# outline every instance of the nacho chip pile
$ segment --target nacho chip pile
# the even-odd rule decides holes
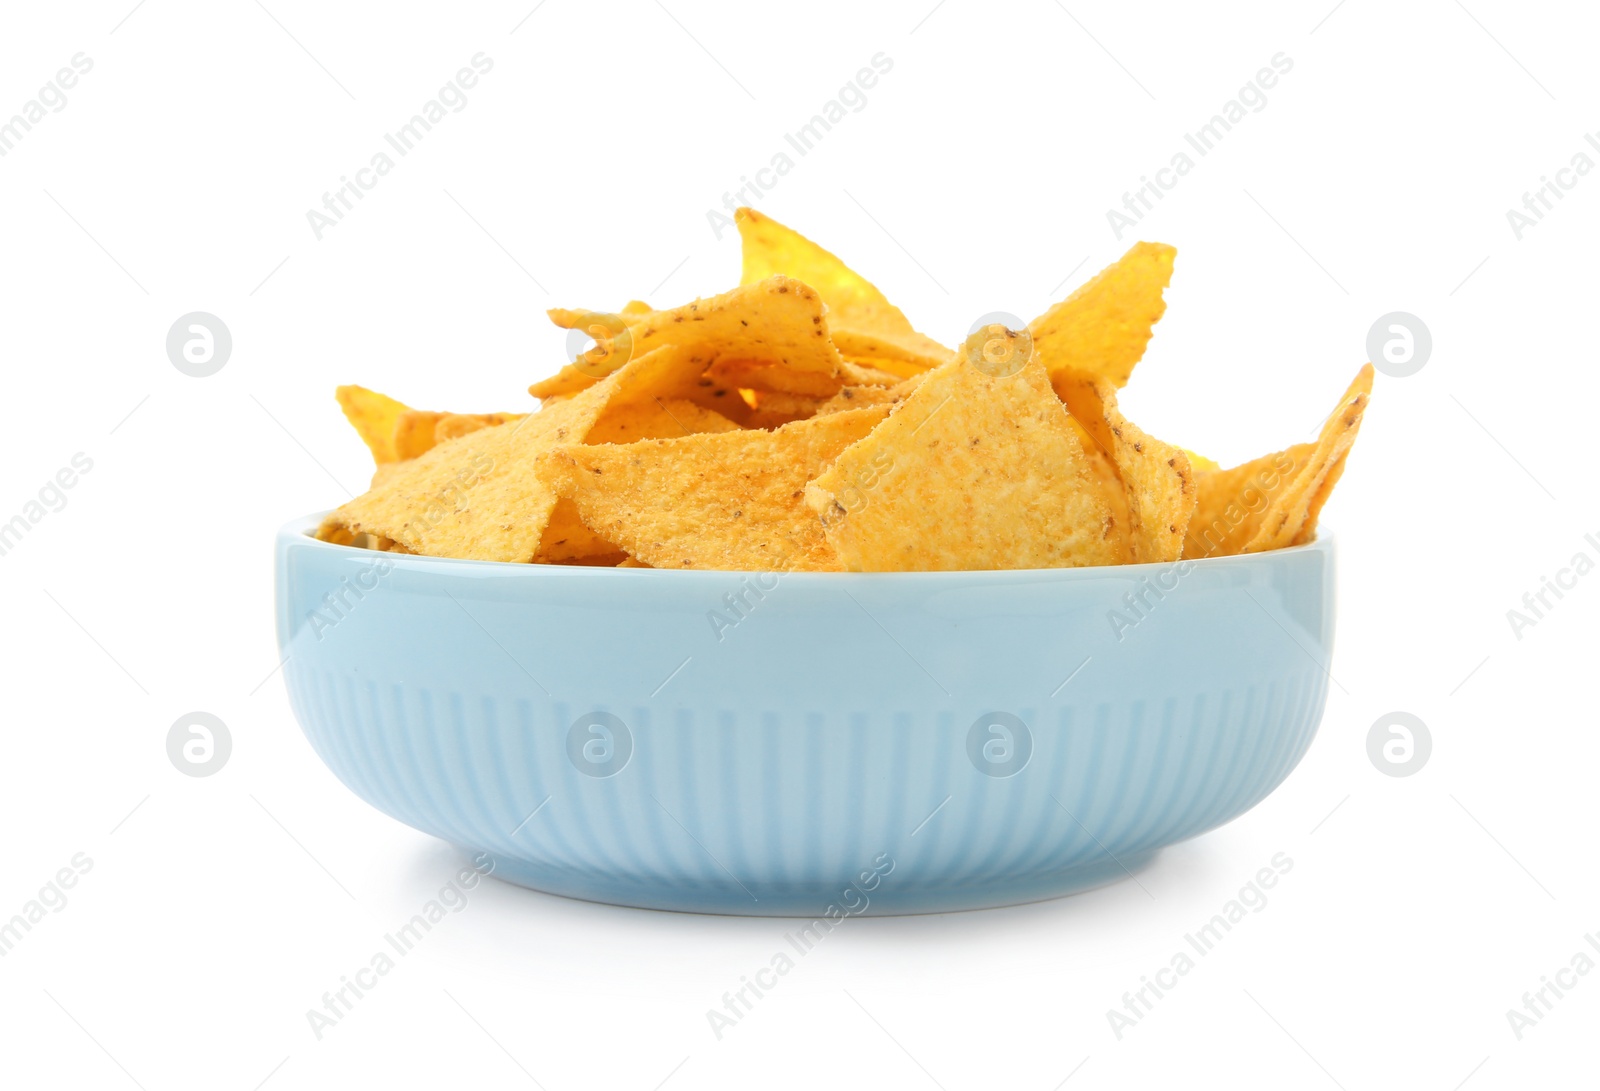
[[[875,287],[822,247],[752,209],[739,210],[744,274],[733,291],[662,311],[634,300],[616,312],[557,308],[549,317],[586,348],[554,375],[528,388],[542,403],[534,412],[455,413],[419,410],[359,386],[339,387],[337,400],[378,463],[370,490],[327,516],[317,537],[359,547],[436,556],[527,563],[764,571],[885,571],[1038,568],[1156,562],[1261,551],[1308,542],[1354,441],[1371,391],[1372,366],[1364,365],[1314,439],[1228,469],[1147,434],[1123,415],[1117,401],[1164,310],[1175,250],[1144,242],[1020,331],[990,322],[953,350],[919,332]]]

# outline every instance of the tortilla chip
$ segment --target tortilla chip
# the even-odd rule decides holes
[[[408,460],[419,456],[439,443],[485,427],[519,419],[523,415],[510,413],[462,414],[411,409],[401,413],[396,422],[393,440],[394,451],[400,461]]]
[[[908,335],[864,331],[845,326],[832,329],[832,337],[841,354],[854,360],[905,378],[936,368],[951,359],[952,350],[919,333]]]
[[[841,363],[841,376],[844,383],[853,385],[891,387],[903,382],[903,377],[895,372],[883,370],[870,364],[844,358]],[[916,374],[922,374],[926,372],[920,371]]]
[[[393,440],[397,420],[410,408],[403,403],[358,385],[344,385],[336,388],[336,397],[345,415],[370,450],[376,463],[380,465],[397,461],[400,457],[394,449]]]
[[[1116,388],[1123,386],[1145,350],[1155,324],[1165,312],[1164,291],[1171,277],[1176,249],[1163,244],[1139,242],[1119,260],[1029,324],[1035,354],[1052,376],[1067,371],[1107,380]]]
[[[814,372],[796,371],[780,366],[750,361],[729,359],[717,362],[705,370],[704,377],[735,388],[804,395],[824,400],[838,391],[843,383],[842,376],[830,376]]]
[[[839,258],[798,233],[753,209],[740,207],[735,214],[743,245],[742,283],[749,285],[779,274],[794,277],[816,289],[828,306],[828,321],[834,342],[845,355],[898,364],[902,370],[884,366],[898,375],[937,366],[949,358],[950,350],[916,331],[906,317],[875,286],[845,265]]]
[[[1017,374],[995,379],[968,363],[964,351],[926,377],[906,401],[868,437],[849,448],[806,489],[806,501],[822,518],[827,536],[847,569],[857,571],[945,570],[1055,567],[1119,563],[1124,549],[1093,479],[1083,449],[1042,365],[1032,360]]]
[[[482,414],[444,414],[437,422],[434,429],[435,444],[441,443],[484,428],[521,420],[526,414],[507,413],[502,412]]]
[[[621,568],[649,568],[653,567],[632,557],[627,557],[615,566]]]
[[[597,380],[569,363],[554,375],[531,384],[528,389],[531,394],[547,405],[553,400],[572,395],[593,386]]]
[[[686,348],[703,370],[720,360],[729,358],[779,365],[791,370],[836,377],[840,370],[840,356],[828,336],[824,303],[816,291],[797,280],[778,275],[667,311],[658,311],[627,319],[630,341],[626,357],[619,351],[610,355],[617,368],[634,356],[665,346]],[[530,385],[530,392],[541,398],[583,389],[598,382],[593,364],[569,364],[553,377]],[[549,313],[557,325],[576,320],[573,316],[594,313],[556,310]]]
[[[570,566],[599,567],[619,567],[627,558],[626,553],[614,552],[553,561],[547,563]]]
[[[803,502],[805,484],[842,450],[865,435],[888,414],[879,406],[786,425],[771,432],[745,430],[619,445],[562,444],[541,461],[540,471],[560,495],[573,500],[584,523],[620,545],[631,557],[657,568],[771,571],[819,571],[839,569],[815,516]]]
[[[840,411],[874,405],[891,405],[902,399],[893,389],[875,386],[845,386],[835,395],[818,406],[815,415],[821,416]]]
[[[556,445],[581,441],[589,432],[625,372],[619,372],[595,387],[513,423],[487,427],[435,447],[415,459],[402,464],[379,486],[337,509],[325,522],[319,538],[339,527],[390,538],[412,552],[432,556],[524,562],[533,560],[557,497],[533,471],[536,457]]]
[[[1371,363],[1364,365],[1324,424],[1315,449],[1303,469],[1299,469],[1287,488],[1273,498],[1264,514],[1260,531],[1245,545],[1244,552],[1258,552],[1306,542],[1314,537],[1317,517],[1333,486],[1342,475],[1345,460],[1358,434],[1366,407],[1370,400],[1374,370]]]
[[[398,459],[402,461],[417,457],[435,445],[434,430],[439,419],[446,415],[442,412],[408,409],[400,414],[396,421],[393,439],[393,448]]]
[[[1115,552],[1125,561],[1130,560],[1132,548],[1130,530],[1132,523],[1130,516],[1129,494],[1118,474],[1115,464],[1110,454],[1102,448],[1074,420],[1074,427],[1089,466],[1091,485],[1109,511],[1108,519],[1112,528],[1111,538],[1116,539]]]
[[[1174,561],[1182,556],[1186,529],[1196,505],[1196,484],[1188,458],[1182,449],[1153,438],[1124,418],[1118,409],[1115,390],[1108,381],[1062,371],[1052,376],[1052,387],[1092,441],[1109,456],[1127,497],[1129,560],[1134,563]]]
[[[619,398],[637,393],[625,387],[613,394],[612,403],[601,415],[584,440],[586,444],[635,442],[639,440],[738,430],[740,426],[717,413],[685,400],[653,398],[649,401],[617,403]],[[575,507],[569,499],[557,500],[534,560],[563,563],[620,553],[619,547],[596,534],[584,525]]]
[[[533,559],[537,563],[560,563],[578,559],[619,553],[619,547],[596,534],[585,525],[571,501],[559,498],[552,511]]]
[[[797,280],[775,275],[755,284],[742,286],[722,295],[639,318],[634,351],[647,352],[665,344],[686,347],[708,367],[720,359],[734,357],[776,364],[795,370],[836,377],[839,373],[840,356],[828,337],[824,302],[814,290]]]
[[[821,404],[828,399],[800,394],[760,391],[749,391],[753,403],[753,411],[747,418],[746,427],[776,427],[815,416]]]
[[[1196,476],[1197,506],[1186,535],[1184,558],[1193,558],[1239,554],[1259,530],[1271,497],[1285,489],[1293,478],[1297,467],[1304,467],[1315,449],[1315,443],[1301,443],[1229,469],[1199,472]]]
[[[1373,372],[1370,364],[1364,366],[1325,422],[1317,442],[1302,443],[1226,470],[1203,472],[1197,475],[1198,506],[1187,533],[1184,557],[1219,556],[1261,551],[1309,541],[1314,537],[1317,518],[1343,468],[1370,397]]]
[[[737,430],[741,426],[718,413],[683,399],[653,398],[648,401],[612,405],[603,413],[584,441],[589,444],[610,443],[628,443],[645,439],[670,438],[701,433]]]

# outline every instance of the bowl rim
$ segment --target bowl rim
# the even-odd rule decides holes
[[[1332,556],[1335,552],[1335,535],[1322,527],[1310,542],[1262,552],[1125,564],[1069,567],[861,572],[786,572],[775,570],[625,568],[585,565],[540,564],[383,552],[318,540],[313,533],[333,508],[292,519],[279,527],[275,539],[280,546],[329,552],[352,558],[364,555],[387,558],[400,569],[420,573],[538,578],[605,579],[610,578],[645,579],[703,577],[720,578],[778,574],[784,579],[826,585],[844,582],[915,580],[953,582],[980,580],[1000,582],[1019,577],[1037,579],[1042,575],[1064,580],[1100,579],[1146,573],[1185,563],[1205,570],[1260,566],[1273,558],[1316,552]]]

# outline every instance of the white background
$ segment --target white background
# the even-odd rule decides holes
[[[126,1],[6,6],[0,18],[0,119],[83,51],[95,67],[0,163],[0,316],[6,397],[0,519],[14,515],[79,451],[94,467],[0,564],[5,640],[0,919],[17,911],[79,851],[94,867],[0,964],[0,1082],[23,1087],[318,1088],[476,1083],[499,1087],[976,1087],[1501,1088],[1593,1086],[1600,972],[1585,978],[1518,1041],[1505,1015],[1600,932],[1593,665],[1600,574],[1587,577],[1519,640],[1505,615],[1600,532],[1593,468],[1597,175],[1588,176],[1518,241],[1505,213],[1582,149],[1599,83],[1591,11],[1495,0],[1197,5],[1069,1],[782,4],[503,2],[453,5]],[[1144,428],[1230,464],[1308,437],[1366,356],[1366,332],[1380,314],[1405,309],[1429,324],[1435,353],[1417,376],[1380,381],[1329,518],[1342,548],[1336,681],[1317,743],[1283,788],[1241,820],[1163,855],[1139,882],[1015,910],[851,922],[718,1041],[704,1014],[778,949],[786,922],[652,913],[582,904],[488,882],[319,1042],[305,1016],[441,886],[456,861],[442,845],[369,809],[321,767],[289,714],[272,637],[271,535],[281,522],[361,490],[371,464],[331,399],[334,384],[360,381],[417,405],[469,411],[531,409],[524,386],[562,361],[547,306],[673,305],[737,282],[737,237],[716,238],[705,212],[782,149],[798,161],[759,206],[833,249],[884,289],[926,333],[952,343],[985,311],[1033,316],[1142,236],[1180,248],[1167,314],[1123,401]],[[1119,1041],[1105,1017],[1278,851],[1295,866],[1256,912]],[[480,50],[495,64],[455,112],[319,242],[305,217]],[[1280,51],[1295,65],[1252,113],[1120,242],[1105,215]],[[214,777],[180,776],[164,752],[168,725],[197,708],[228,723],[235,752]],[[228,323],[234,354],[211,379],[180,375],[163,350],[173,320],[200,309]],[[1397,708],[1426,721],[1435,749],[1421,773],[1389,778],[1367,759],[1367,728]],[[805,158],[783,142],[880,51],[894,68]]]

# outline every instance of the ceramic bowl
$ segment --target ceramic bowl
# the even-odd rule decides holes
[[[277,626],[291,706],[318,756],[360,797],[400,821],[493,861],[493,874],[540,891],[603,902],[668,910],[810,917],[822,927],[846,915],[938,912],[1028,902],[1128,878],[1160,850],[1240,816],[1280,784],[1308,749],[1325,705],[1333,628],[1334,546],[1329,538],[1281,551],[1168,564],[1016,571],[767,574],[504,564],[378,553],[313,540],[314,515],[285,525],[277,538]]]

